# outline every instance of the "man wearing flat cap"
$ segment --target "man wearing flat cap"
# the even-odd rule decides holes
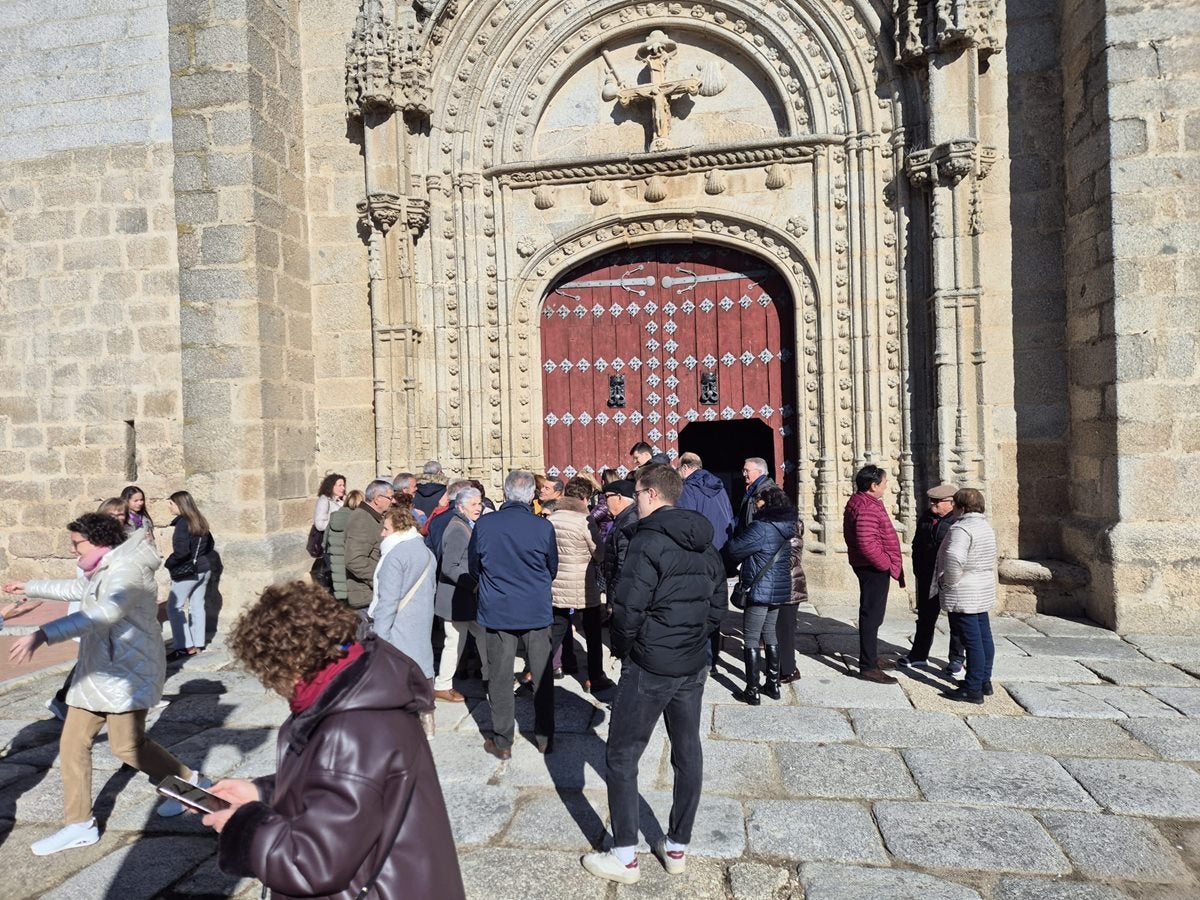
[[[939,598],[930,594],[938,550],[955,519],[953,498],[957,489],[954,485],[942,483],[926,491],[927,505],[918,518],[912,545],[913,570],[916,578],[918,618],[911,651],[896,662],[901,666],[926,667],[940,609]],[[960,679],[964,672],[965,651],[956,635],[950,636],[949,663],[946,673]]]

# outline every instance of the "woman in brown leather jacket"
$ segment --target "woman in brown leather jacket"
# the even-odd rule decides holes
[[[434,897],[461,900],[465,897],[453,837],[431,753],[417,714],[432,705],[430,682],[409,658],[384,641],[355,642],[357,614],[314,585],[295,582],[270,587],[237,623],[230,641],[234,655],[266,685],[290,700],[292,714],[280,729],[277,774],[252,781],[228,778],[210,788],[233,808],[204,816],[203,823],[219,831],[219,864],[226,873],[260,879],[274,898]]]

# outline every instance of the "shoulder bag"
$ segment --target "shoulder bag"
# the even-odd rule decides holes
[[[730,601],[735,608],[745,609],[749,601],[753,587],[774,564],[785,547],[790,547],[790,539],[784,538],[781,544],[764,565],[756,574],[749,584],[743,585],[740,580],[735,586],[731,594]]]

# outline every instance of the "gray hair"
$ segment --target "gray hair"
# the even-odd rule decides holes
[[[533,473],[527,470],[512,470],[506,477],[503,488],[503,494],[506,501],[529,504],[533,502],[536,486],[536,481]]]
[[[763,458],[755,457],[747,458],[744,462],[744,466],[749,467],[753,466],[759,469],[763,474],[767,474],[769,470],[766,462]]]
[[[482,493],[477,489],[469,486],[460,490],[455,496],[453,502],[456,509],[463,509],[468,502],[474,499],[478,499],[482,500]]]
[[[443,471],[439,461],[435,460],[429,460],[424,465],[422,471],[425,476],[437,476],[442,475]]]
[[[410,473],[399,473],[392,482],[394,490],[399,491],[403,491],[416,483],[416,477]]]
[[[365,499],[369,503],[386,492],[394,492],[392,484],[389,480],[383,479],[375,479],[367,487],[365,493]]]
[[[450,482],[447,489],[447,498],[448,502],[453,502],[460,492],[471,487],[470,481],[463,479],[457,479]]]

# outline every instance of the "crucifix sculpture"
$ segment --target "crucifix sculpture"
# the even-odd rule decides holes
[[[667,67],[676,54],[678,45],[661,30],[655,28],[637,50],[637,59],[646,64],[650,82],[627,87],[620,77],[607,51],[602,49],[602,55],[609,70],[602,91],[604,101],[617,100],[623,108],[642,102],[650,104],[652,131],[648,149],[655,151],[669,148],[672,119],[671,101],[686,96],[713,96],[723,91],[727,86],[716,62],[697,67],[702,76],[667,81]]]

